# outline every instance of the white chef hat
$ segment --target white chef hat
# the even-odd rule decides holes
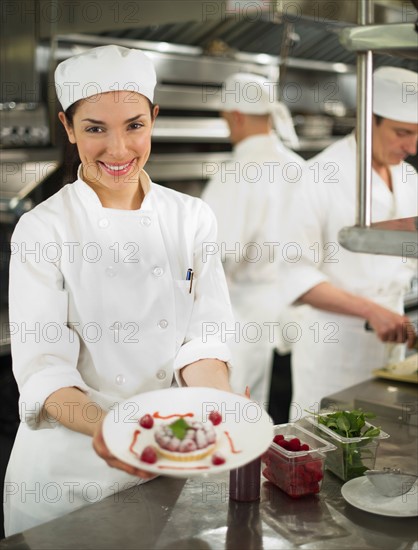
[[[373,113],[380,116],[401,122],[418,123],[418,73],[406,69],[395,67],[381,67],[374,72],[373,79]]]
[[[287,106],[282,103],[277,101],[277,83],[259,75],[248,73],[235,73],[227,78],[224,83],[220,92],[220,96],[221,110],[227,112],[234,111],[238,111],[245,114],[252,114],[256,115],[271,114],[273,118],[274,125],[283,140],[288,141],[292,147],[298,147],[298,139],[295,132],[291,116]]]
[[[153,102],[154,90],[156,83],[156,73],[151,59],[140,50],[127,48],[115,45],[109,45],[94,48],[88,51],[69,58],[58,65],[55,71],[55,85],[57,96],[64,111],[75,102],[105,92],[126,90],[140,93]]]

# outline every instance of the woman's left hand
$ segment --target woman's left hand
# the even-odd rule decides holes
[[[137,468],[122,461],[115,457],[109,450],[104,440],[102,430],[102,420],[96,427],[93,437],[93,447],[95,451],[110,467],[122,470],[129,474],[145,479],[151,479],[155,477],[155,475]]]

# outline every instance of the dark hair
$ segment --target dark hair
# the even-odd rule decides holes
[[[66,138],[64,148],[64,155],[63,162],[64,168],[63,185],[74,182],[77,178],[77,171],[81,162],[76,144],[71,143]],[[73,127],[73,119],[77,109],[83,100],[79,100],[68,107],[64,114],[65,114],[66,119],[69,126]],[[151,118],[154,119],[153,110],[154,112],[154,104],[147,98],[150,110]]]
[[[77,178],[77,173],[78,167],[81,162],[76,144],[71,143],[67,138],[65,141],[63,162],[64,168],[63,185],[74,182]],[[73,127],[73,118],[76,110],[80,102],[79,101],[69,106],[65,113],[64,113],[69,126]]]
[[[378,126],[380,125],[384,118],[385,117],[383,117],[379,115],[374,114],[375,119],[377,127]]]

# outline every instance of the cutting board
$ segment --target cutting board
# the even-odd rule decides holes
[[[394,380],[418,384],[418,354],[415,353],[403,361],[386,367],[381,369],[377,369],[373,371],[373,374],[378,377]]]

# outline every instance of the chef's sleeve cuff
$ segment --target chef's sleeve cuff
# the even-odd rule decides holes
[[[34,374],[25,384],[20,396],[19,403],[19,413],[21,422],[26,423],[29,428],[35,430],[49,428],[55,428],[59,423],[58,419],[51,417],[44,409],[45,400],[53,393],[58,390],[65,387],[76,387],[88,395],[91,389],[83,382],[81,378],[70,373],[55,373],[50,375],[44,371],[38,375]],[[68,411],[57,411],[57,418]],[[77,405],[72,403],[68,403],[69,408]],[[49,406],[54,407],[53,401]],[[57,408],[61,407],[56,403]]]
[[[231,352],[229,348],[226,344],[221,342],[216,338],[211,338],[209,336],[204,344],[200,338],[193,339],[182,345],[175,359],[174,366],[174,373],[176,381],[179,386],[184,386],[186,385],[181,375],[180,371],[186,366],[203,359],[216,359],[225,362],[229,370],[231,370]]]
[[[289,271],[288,275],[282,288],[282,295],[286,297],[286,306],[297,303],[299,298],[304,294],[319,284],[325,282],[329,281],[328,277],[318,270],[313,268],[308,269],[301,269],[299,273],[296,269],[293,271]]]

